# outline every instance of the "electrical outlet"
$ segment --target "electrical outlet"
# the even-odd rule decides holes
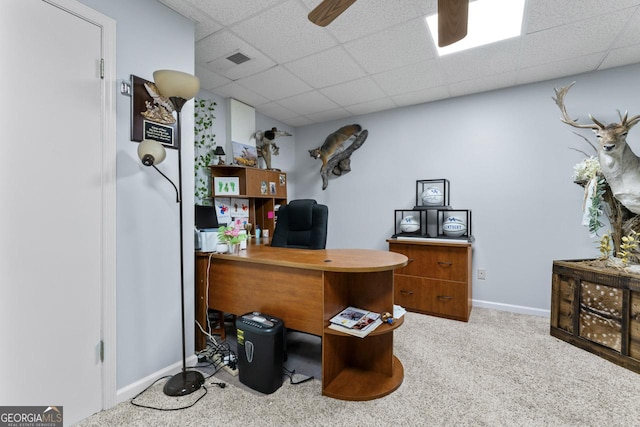
[[[477,278],[480,280],[486,280],[486,269],[481,268],[477,270]]]

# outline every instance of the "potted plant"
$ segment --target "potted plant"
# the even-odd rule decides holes
[[[235,222],[226,226],[220,226],[218,230],[218,245],[226,244],[228,253],[238,253],[240,248],[240,243],[246,240],[248,237],[246,230],[240,220],[236,220]],[[218,248],[218,252],[224,252],[223,248]]]

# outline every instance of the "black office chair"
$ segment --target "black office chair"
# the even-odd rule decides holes
[[[278,210],[276,227],[270,246],[309,249],[324,249],[326,245],[328,214],[328,206],[317,204],[316,200],[309,199],[291,200],[287,205],[283,206]]]

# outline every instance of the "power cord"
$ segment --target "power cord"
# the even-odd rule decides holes
[[[285,367],[283,367],[284,372],[283,375],[289,377],[290,381],[290,384],[294,385],[298,385],[314,379],[314,376],[312,376],[308,377],[296,382],[293,381],[293,377],[295,374],[295,369],[291,371],[289,370]]]
[[[159,381],[166,378],[170,378],[172,376],[165,376],[160,378],[159,378],[142,391],[135,396],[130,402],[134,406],[147,409],[151,409],[161,411],[174,411],[187,409],[193,407],[197,403],[205,396],[207,395],[208,391],[207,387],[205,385],[201,385],[205,392],[200,396],[193,402],[191,404],[180,407],[174,408],[163,408],[141,404],[134,401],[139,397],[146,392]],[[227,385],[225,385],[219,387],[223,388]]]

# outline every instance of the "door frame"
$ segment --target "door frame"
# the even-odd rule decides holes
[[[101,46],[103,63],[102,68],[103,77],[102,82],[102,186],[102,232],[101,339],[103,343],[102,384],[102,410],[116,406],[117,401],[116,378],[116,101],[116,21],[75,0],[41,0],[59,8],[99,27],[102,35]]]

